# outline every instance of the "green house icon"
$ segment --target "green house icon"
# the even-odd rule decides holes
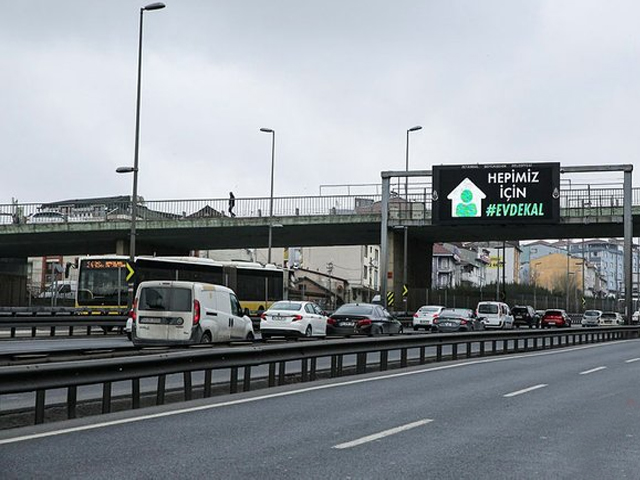
[[[476,186],[469,178],[465,178],[447,197],[451,202],[451,216],[455,218],[474,217],[482,217],[482,200],[486,198],[485,193]]]

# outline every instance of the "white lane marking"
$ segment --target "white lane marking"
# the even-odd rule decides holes
[[[639,361],[640,361],[640,358],[634,358],[632,359],[626,360],[625,363],[633,363]]]
[[[600,366],[602,367],[598,367],[585,371],[578,373],[581,375],[585,375],[599,371],[603,370],[607,368],[606,366]]]
[[[534,386],[533,386],[517,391],[502,395],[507,398],[512,397],[513,397],[526,393],[537,390],[538,389],[543,388],[548,386],[548,384],[539,384]]]
[[[561,350],[556,350],[523,354],[511,356],[495,357],[466,361],[461,363],[451,364],[377,376],[303,388],[297,390],[267,394],[260,396],[192,407],[122,419],[74,427],[66,428],[5,439],[0,439],[0,445],[7,444],[65,434],[96,429],[154,419],[212,409],[249,403],[275,398],[283,397],[334,388],[409,376],[489,363],[514,360],[532,357],[555,355],[594,348],[600,348],[630,342],[637,342],[637,340],[621,340],[612,342],[565,348]]]
[[[427,424],[433,421],[432,419],[424,419],[419,421],[414,422],[390,429],[374,434],[363,437],[358,439],[333,446],[332,448],[339,449],[344,449],[353,447],[389,436]]]

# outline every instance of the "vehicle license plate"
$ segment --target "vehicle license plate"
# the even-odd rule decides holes
[[[454,325],[453,324],[448,322],[444,322],[443,324],[442,322],[442,326],[446,327],[450,327]]]
[[[140,323],[151,324],[158,324],[162,323],[163,319],[159,317],[142,317]]]
[[[340,326],[354,326],[354,323],[352,322],[342,322],[341,321]]]

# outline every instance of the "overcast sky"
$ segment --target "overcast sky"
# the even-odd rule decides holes
[[[231,189],[237,197],[269,197],[272,137],[259,131],[261,127],[276,129],[275,196],[318,194],[320,185],[380,183],[380,171],[405,169],[406,129],[421,124],[423,129],[410,135],[410,169],[419,170],[442,164],[555,161],[568,165],[640,164],[640,2],[629,0],[452,0],[428,1],[328,0],[318,1],[166,0],[167,9],[145,13],[140,151],[139,193],[147,199],[226,198]],[[131,194],[131,176],[115,174],[116,167],[133,165],[139,8],[150,2],[127,0],[0,0],[0,147],[2,151],[2,202],[34,202]],[[601,176],[590,176],[592,182],[604,181]]]

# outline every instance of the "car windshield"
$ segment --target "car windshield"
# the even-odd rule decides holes
[[[301,309],[301,303],[297,302],[276,302],[268,309],[270,310],[293,311],[297,311]]]
[[[605,312],[601,314],[602,319],[603,318],[615,318],[616,316],[616,314],[611,312]]]
[[[440,313],[440,317],[446,316],[461,317],[466,317],[470,316],[471,312],[469,310],[463,309],[445,309]]]
[[[498,305],[494,304],[480,304],[478,307],[478,313],[487,314],[494,314],[498,313]]]
[[[363,315],[369,315],[373,313],[373,307],[369,306],[355,305],[344,305],[339,307],[335,314],[342,315],[348,314]]]
[[[596,317],[600,315],[600,312],[593,310],[589,310],[584,312],[584,316],[587,317]]]
[[[517,314],[524,314],[528,313],[526,308],[524,307],[515,307],[512,309],[512,313]]]

